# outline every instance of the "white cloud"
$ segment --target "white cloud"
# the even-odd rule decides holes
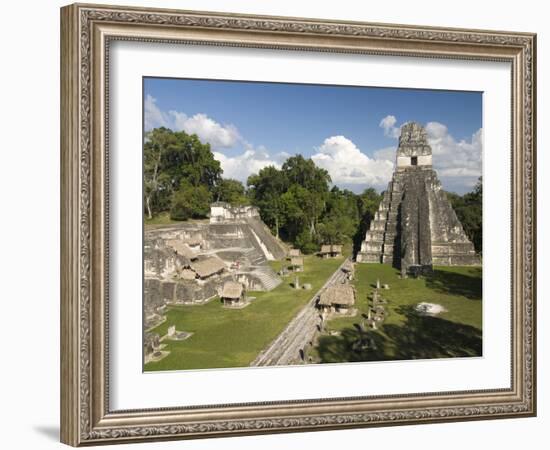
[[[400,134],[400,127],[396,127],[397,120],[394,115],[388,115],[380,121],[379,126],[384,129],[384,135],[389,137],[398,138]]]
[[[440,178],[445,189],[465,192],[471,189],[475,184],[478,178],[482,173],[482,132],[481,128],[472,135],[470,139],[457,140],[450,134],[447,126],[439,122],[433,121],[427,123],[425,127],[427,132],[428,142],[432,148],[433,158],[433,164]],[[384,129],[384,135],[395,139],[399,138],[401,126],[396,126],[397,120],[395,116],[389,115],[380,120],[379,126]],[[375,158],[394,161],[396,148],[383,148],[374,153]]]
[[[458,141],[448,132],[448,128],[445,125],[438,122],[430,122],[426,125],[426,129],[428,136],[428,141],[432,149],[433,157],[433,164],[439,175],[444,180],[451,178],[459,178],[451,183],[454,185],[460,184],[460,179],[463,181],[464,187],[471,187],[482,173],[482,130],[481,128],[474,133],[469,140],[463,139]]]
[[[281,167],[281,162],[289,156],[287,153],[282,152],[272,157],[266,149],[262,146],[254,148],[248,144],[248,148],[241,154],[234,156],[229,156],[219,152],[214,152],[214,158],[219,161],[223,170],[223,177],[236,179],[245,183],[248,177],[252,174],[257,173],[263,168],[269,166]]]
[[[150,130],[156,127],[164,126],[175,131],[184,131],[189,134],[196,134],[202,141],[207,142],[215,149],[232,147],[242,140],[237,128],[232,124],[222,125],[217,122],[205,114],[201,113],[189,116],[182,112],[172,110],[165,114],[156,104],[156,99],[150,95],[147,95],[145,102],[144,114],[145,130]]]
[[[182,130],[189,134],[196,134],[200,139],[209,143],[215,148],[231,148],[241,140],[239,133],[235,126],[231,125],[221,125],[203,113],[199,113],[189,117],[183,113],[175,111],[168,112],[173,119],[176,130]]]
[[[154,97],[147,95],[145,102],[145,129],[149,130],[161,126],[177,131],[184,131],[189,134],[196,134],[202,141],[207,142],[212,146],[214,158],[220,162],[224,178],[233,178],[245,182],[250,175],[258,172],[263,168],[270,165],[280,168],[283,161],[290,157],[289,153],[283,152],[273,155],[263,146],[255,147],[244,139],[234,125],[222,125],[203,113],[199,113],[191,116],[179,111],[172,110],[167,113],[163,112],[157,105]],[[236,156],[232,156],[219,152],[223,149],[235,148],[238,146],[244,147],[244,151]]]
[[[391,178],[393,171],[393,163],[386,159],[370,158],[359,150],[353,142],[344,136],[333,136],[326,139],[311,158],[317,166],[324,168],[328,171],[334,184],[341,186],[358,187],[363,188],[368,186],[372,186],[384,189]]]
[[[156,99],[150,95],[147,96],[144,103],[144,126],[146,131],[159,127],[168,127],[168,121],[166,116],[158,107],[156,103]]]

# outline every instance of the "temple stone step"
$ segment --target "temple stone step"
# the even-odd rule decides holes
[[[382,262],[381,258],[381,254],[378,252],[371,253],[365,252],[359,252],[357,255],[356,260],[357,262],[374,263],[378,263]]]
[[[367,234],[365,240],[367,242],[379,242],[383,243],[386,233],[386,231],[382,230],[370,230]]]
[[[460,253],[469,254],[475,254],[475,252],[473,244],[469,242],[464,243],[458,243],[436,244],[432,243],[432,253],[440,255],[448,255]]]
[[[432,257],[432,263],[435,265],[451,266],[455,265],[464,266],[480,266],[480,261],[478,255],[449,255],[451,256],[443,257],[438,256],[436,257]]]
[[[384,245],[382,241],[378,242],[372,241],[366,241],[364,247],[364,251],[368,253],[375,252],[379,253],[382,252],[383,248]]]
[[[373,220],[370,225],[370,230],[375,231],[380,231],[384,232],[386,229],[388,225],[388,221],[384,220],[378,220],[380,221],[374,220]]]
[[[279,285],[282,281],[275,273],[275,272],[268,267],[264,266],[261,266],[253,270],[252,274],[261,280],[262,284],[263,284],[266,291],[270,291]]]

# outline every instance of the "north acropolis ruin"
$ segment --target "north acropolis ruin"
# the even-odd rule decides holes
[[[242,285],[243,289],[258,291],[268,291],[280,284],[281,280],[266,262],[270,260],[285,258],[286,250],[261,220],[257,208],[250,206],[232,206],[226,203],[217,202],[211,205],[210,219],[206,221],[190,221],[155,229],[146,229],[144,237],[144,297],[145,329],[150,329],[163,320],[163,309],[169,304],[202,304],[221,294],[225,283],[232,282]]]

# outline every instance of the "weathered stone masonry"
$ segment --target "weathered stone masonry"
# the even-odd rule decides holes
[[[286,255],[286,250],[261,220],[257,208],[248,206],[234,207],[225,203],[214,203],[211,208],[210,221],[193,221],[147,230],[144,237],[144,311],[146,329],[158,323],[162,318],[161,309],[168,304],[201,304],[220,294],[225,283],[231,281],[241,283],[246,290],[255,291],[268,291],[280,284],[281,280],[266,262],[271,259],[280,259]]]
[[[432,151],[428,143],[425,129],[417,123],[411,122],[402,127],[396,158],[396,169],[363,242],[356,262],[375,263],[388,263],[400,268],[404,273],[430,270],[433,265],[480,265],[479,257],[475,254],[473,245],[466,235],[442,188],[436,173],[432,168]]]

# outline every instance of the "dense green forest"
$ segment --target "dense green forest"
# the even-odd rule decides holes
[[[207,217],[211,201],[222,201],[237,205],[251,204],[258,207],[263,221],[269,226],[275,235],[299,248],[305,253],[317,252],[321,243],[351,243],[357,252],[382,197],[375,189],[369,188],[358,194],[331,185],[331,179],[327,171],[316,166],[313,161],[298,154],[287,159],[280,169],[273,166],[266,167],[248,177],[246,186],[238,180],[222,178],[223,172],[219,162],[215,160],[209,144],[202,143],[196,135],[189,135],[184,132],[174,132],[166,128],[156,128],[146,134],[144,149],[144,215],[149,220],[158,214],[168,212],[172,220],[198,219]],[[448,195],[469,237],[473,240],[477,250],[481,251],[481,179],[474,191],[463,196],[452,194]]]
[[[461,196],[455,193],[446,192],[452,206],[456,213],[458,218],[461,222],[465,232],[474,245],[476,252],[482,253],[482,202],[482,178],[480,177],[473,190]]]

